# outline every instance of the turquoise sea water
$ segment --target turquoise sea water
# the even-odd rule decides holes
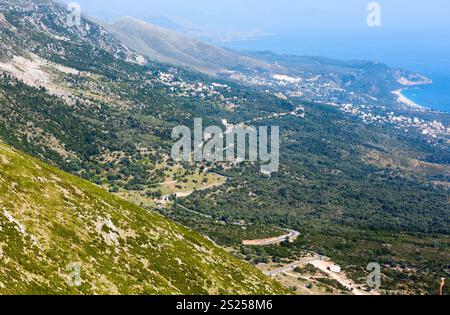
[[[416,103],[432,109],[448,112],[450,113],[450,72],[442,72],[437,72],[427,74],[433,80],[433,84],[431,85],[422,86],[404,90],[402,94]]]
[[[321,56],[345,60],[378,60],[392,67],[405,69],[418,72],[432,79],[434,84],[408,89],[403,91],[404,96],[425,107],[450,113],[450,31],[444,35],[426,32],[420,33],[406,33],[392,34],[388,31],[371,30],[354,36],[345,36],[341,34],[318,34],[308,35],[307,31],[294,34],[286,34],[264,37],[248,41],[229,42],[222,45],[230,48],[246,50],[270,50],[281,53]]]

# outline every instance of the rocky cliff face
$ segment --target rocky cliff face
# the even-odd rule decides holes
[[[0,36],[1,45],[10,49],[0,53],[4,57],[11,57],[12,53],[20,55],[26,52],[34,52],[44,57],[54,54],[58,54],[62,56],[66,53],[65,48],[67,43],[94,47],[98,50],[105,50],[118,58],[142,64],[146,63],[146,59],[123,45],[106,31],[103,27],[87,19],[73,11],[58,2],[44,0],[40,1],[20,0],[21,1],[0,0],[0,9],[3,13],[0,17]]]

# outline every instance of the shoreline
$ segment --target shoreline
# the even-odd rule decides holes
[[[425,110],[426,108],[425,106],[418,104],[401,93],[408,88],[401,88],[403,89],[399,89],[392,92],[392,94],[396,95],[398,99],[397,98],[398,102],[402,103],[407,106],[412,108],[417,109]]]

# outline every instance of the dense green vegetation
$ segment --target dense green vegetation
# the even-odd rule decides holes
[[[64,27],[64,12],[54,8],[49,12],[44,5],[37,14],[15,10],[5,12],[5,19],[17,29],[2,25],[1,47],[14,47],[16,55],[32,58],[31,53],[56,63],[83,71],[78,74],[64,73],[49,65],[47,70],[52,81],[67,94],[65,98],[51,94],[48,88],[27,85],[7,74],[0,77],[0,138],[10,145],[68,172],[107,188],[112,192],[126,191],[142,193],[150,199],[161,196],[158,184],[165,180],[164,172],[157,165],[175,166],[168,158],[171,145],[171,129],[178,124],[192,126],[194,118],[202,117],[205,125],[220,125],[222,118],[235,123],[291,110],[300,105],[305,106],[305,118],[290,116],[260,121],[260,125],[280,125],[282,139],[280,171],[271,177],[260,174],[260,165],[245,163],[232,167],[223,164],[181,163],[186,177],[201,169],[225,175],[230,179],[224,186],[196,192],[187,198],[180,198],[175,202],[212,218],[193,215],[176,207],[162,210],[163,214],[210,237],[219,244],[238,247],[241,258],[256,263],[270,259],[288,258],[312,251],[327,255],[343,266],[355,280],[362,280],[366,264],[373,261],[391,266],[384,269],[384,288],[395,292],[434,292],[437,279],[448,276],[449,194],[448,190],[450,151],[446,143],[430,143],[412,132],[407,134],[387,125],[368,125],[349,117],[332,106],[305,102],[300,99],[283,100],[271,94],[233,83],[220,81],[189,71],[153,63],[143,66],[125,61],[134,56],[91,22],[91,32]],[[85,247],[81,258],[96,257],[108,247],[96,238],[81,242],[70,221],[47,227],[51,242],[61,242],[61,248],[68,251],[70,239]],[[297,229],[302,235],[295,243],[250,250],[239,246],[242,240],[269,236],[279,233],[278,227]],[[229,86],[217,95],[203,97],[198,94],[183,96],[173,82],[196,86],[220,83]],[[211,284],[198,282],[205,275],[180,268],[191,275],[194,283],[180,281],[180,287],[170,292],[214,293]],[[31,253],[36,250],[26,236],[23,240],[11,224],[0,214],[17,244],[8,246],[9,255],[14,258],[22,247]],[[128,209],[121,219],[133,218],[142,222],[164,219],[114,199],[114,204]],[[79,179],[71,177],[69,181],[95,191],[95,202],[113,197]],[[0,202],[11,211],[19,211],[20,200],[10,200],[6,192],[0,196]],[[38,269],[37,275],[54,272],[51,268],[19,261],[28,272]],[[155,293],[153,289],[141,286],[135,291],[132,283],[124,283],[117,291]],[[95,271],[99,273],[121,267],[104,258]],[[24,165],[10,180],[35,187],[32,183],[20,178],[31,165]],[[52,36],[29,21],[37,16],[51,30]],[[24,189],[28,194],[27,203],[44,202],[38,193]],[[63,260],[65,252],[47,251],[51,261]],[[62,278],[55,275],[50,279],[56,283],[56,293],[67,293],[61,286]],[[157,79],[159,75],[169,73],[175,78],[168,84]],[[12,61],[7,49],[1,49],[0,56],[5,62]],[[11,281],[20,278],[12,266],[7,266]],[[63,211],[61,195],[50,209]],[[101,288],[83,287],[83,292],[111,292]],[[203,240],[196,234],[169,223],[165,223],[194,237]],[[33,292],[47,292],[41,281],[39,286],[29,288]],[[366,157],[374,153],[388,161],[370,160]],[[175,256],[158,257],[156,261],[173,261]],[[410,274],[397,271],[394,267],[414,269]],[[396,165],[399,155],[410,164]],[[409,166],[424,162],[436,164],[423,164],[418,170]],[[140,265],[143,278],[151,275]],[[158,255],[145,252],[134,253],[128,255]],[[50,167],[52,173],[68,177]],[[17,288],[17,292],[30,293],[24,288]],[[164,280],[158,279],[158,286],[164,287]],[[122,282],[110,273],[112,281]],[[130,245],[142,244],[139,238]],[[51,222],[57,220],[46,212]],[[182,272],[175,271],[176,277],[181,277]],[[225,106],[230,100],[234,107]],[[4,181],[7,173],[0,173]]]
[[[135,206],[111,195],[87,181],[71,176],[28,156],[21,154],[0,142],[0,294],[194,294],[273,294],[286,292],[280,286],[249,265],[234,258],[201,236],[156,214]],[[71,264],[79,264],[81,273],[81,286],[72,286],[65,283],[74,270],[67,268]]]
[[[288,246],[289,252],[274,253],[275,257],[293,256],[304,251],[314,251],[331,257],[349,270],[356,280],[364,279],[366,265],[373,261],[392,266],[400,266],[417,269],[417,273],[404,277],[401,272],[386,269],[388,274],[385,286],[385,290],[409,289],[415,292],[435,293],[437,280],[446,274],[448,267],[449,198],[448,189],[430,183],[434,180],[449,181],[448,175],[419,173],[411,175],[399,169],[366,164],[362,157],[367,150],[377,150],[390,153],[410,145],[409,140],[396,137],[395,133],[387,128],[381,130],[349,119],[336,110],[315,104],[305,104],[307,119],[299,122],[288,119],[280,121],[284,136],[281,171],[270,178],[261,176],[257,167],[250,166],[221,172],[233,179],[221,189],[193,193],[188,199],[179,201],[186,206],[216,218],[225,217],[228,221],[243,220],[263,225],[273,225],[297,229],[302,235],[298,241]],[[215,241],[227,243],[229,238],[223,237]]]
[[[185,206],[194,206],[202,212],[218,216],[225,215],[231,220],[243,219],[252,222],[300,227],[310,220],[319,220],[323,223],[332,223],[375,231],[382,230],[448,234],[449,230],[448,212],[449,214],[448,189],[431,185],[429,181],[439,179],[448,181],[449,177],[442,174],[431,176],[417,174],[414,178],[397,170],[369,165],[362,158],[365,151],[375,149],[382,151],[389,150],[389,146],[400,148],[405,144],[388,133],[347,118],[340,112],[332,108],[313,104],[306,104],[307,119],[299,121],[290,118],[283,120],[268,122],[268,124],[279,123],[283,134],[283,144],[281,148],[281,171],[269,178],[261,175],[257,166],[247,165],[241,168],[224,171],[220,170],[232,179],[220,192],[199,191],[185,202]]]

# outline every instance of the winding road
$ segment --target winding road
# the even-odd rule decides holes
[[[298,261],[292,263],[281,268],[274,270],[266,272],[267,276],[274,276],[281,273],[294,270],[296,267],[307,264],[314,261],[322,260],[323,259],[320,255],[316,255],[312,257],[306,257]]]
[[[274,245],[279,244],[287,240],[292,241],[298,238],[300,234],[298,231],[287,229],[281,229],[283,230],[288,232],[289,233],[276,237],[262,239],[250,240],[243,240],[242,243],[243,245],[252,246],[261,246]]]

